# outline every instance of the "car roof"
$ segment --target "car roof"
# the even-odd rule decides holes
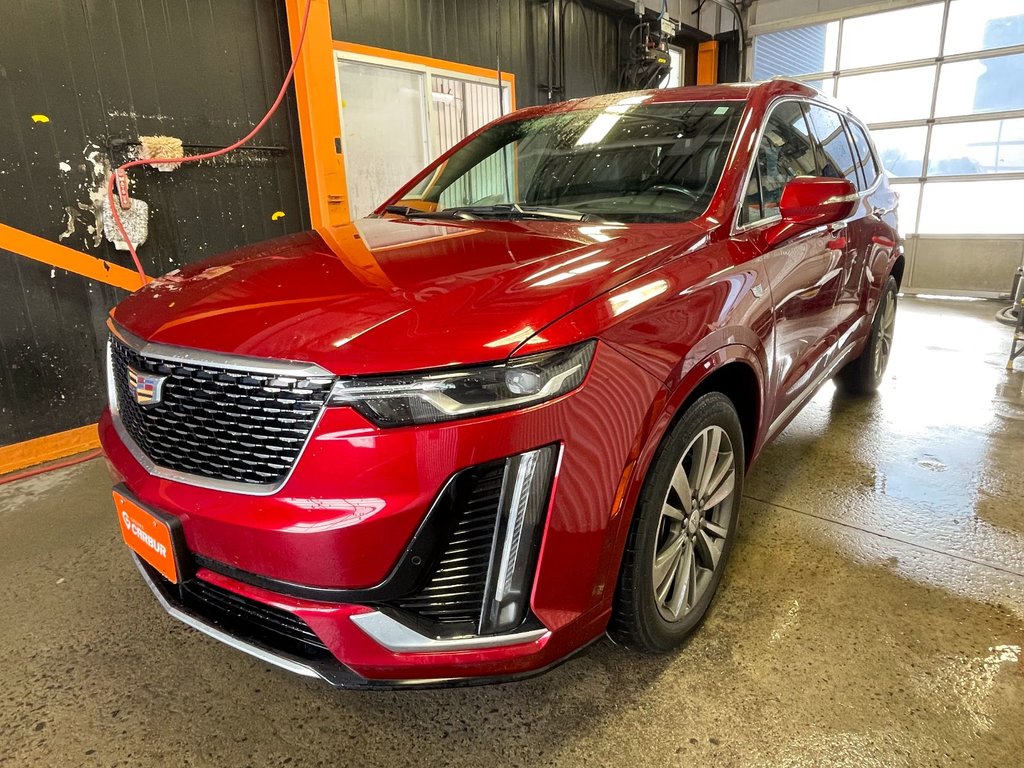
[[[700,101],[747,101],[756,94],[762,94],[766,104],[778,97],[787,96],[811,98],[828,103],[843,113],[848,113],[847,108],[806,83],[782,77],[765,81],[693,86],[615,93],[577,99],[518,110],[510,115],[515,119],[559,112],[610,107],[628,100],[635,104],[641,99],[647,104],[674,103]]]

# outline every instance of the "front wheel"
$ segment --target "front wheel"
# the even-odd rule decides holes
[[[889,361],[894,336],[898,287],[895,279],[890,276],[886,281],[881,299],[875,313],[868,342],[862,354],[842,368],[836,376],[836,384],[845,393],[855,395],[864,395],[876,392],[882,381]]]
[[[642,491],[628,538],[609,633],[613,639],[628,647],[653,652],[673,650],[703,620],[719,584],[735,537],[745,466],[743,435],[737,412],[728,397],[716,392],[701,396],[676,422],[660,447]]]

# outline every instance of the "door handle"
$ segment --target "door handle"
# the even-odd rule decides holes
[[[842,250],[847,247],[846,224],[843,222],[829,226],[829,235],[826,244],[826,248],[833,250]]]

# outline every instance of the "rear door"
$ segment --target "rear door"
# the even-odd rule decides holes
[[[863,216],[858,220],[858,227],[853,231],[852,243],[857,248],[863,268],[860,273],[860,283],[856,289],[862,312],[867,320],[887,275],[892,253],[898,244],[896,212],[898,203],[897,195],[889,186],[882,173],[865,128],[855,120],[848,118],[847,123],[864,182],[864,189],[861,203]]]
[[[774,308],[774,367],[772,384],[775,394],[772,421],[781,421],[801,403],[801,396],[825,371],[828,350],[835,339],[835,307],[842,281],[842,253],[832,248],[833,238],[828,227],[819,227],[793,237],[776,246],[769,245],[765,234],[780,220],[778,205],[785,183],[798,176],[814,176],[818,174],[815,144],[800,100],[784,100],[774,106],[767,119],[737,221],[737,239],[747,241],[751,247],[760,252]]]

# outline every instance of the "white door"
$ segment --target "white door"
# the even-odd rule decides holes
[[[428,163],[431,155],[426,103],[426,73],[365,62],[339,59],[337,63],[344,156],[349,195],[350,216],[354,219],[367,215]]]

